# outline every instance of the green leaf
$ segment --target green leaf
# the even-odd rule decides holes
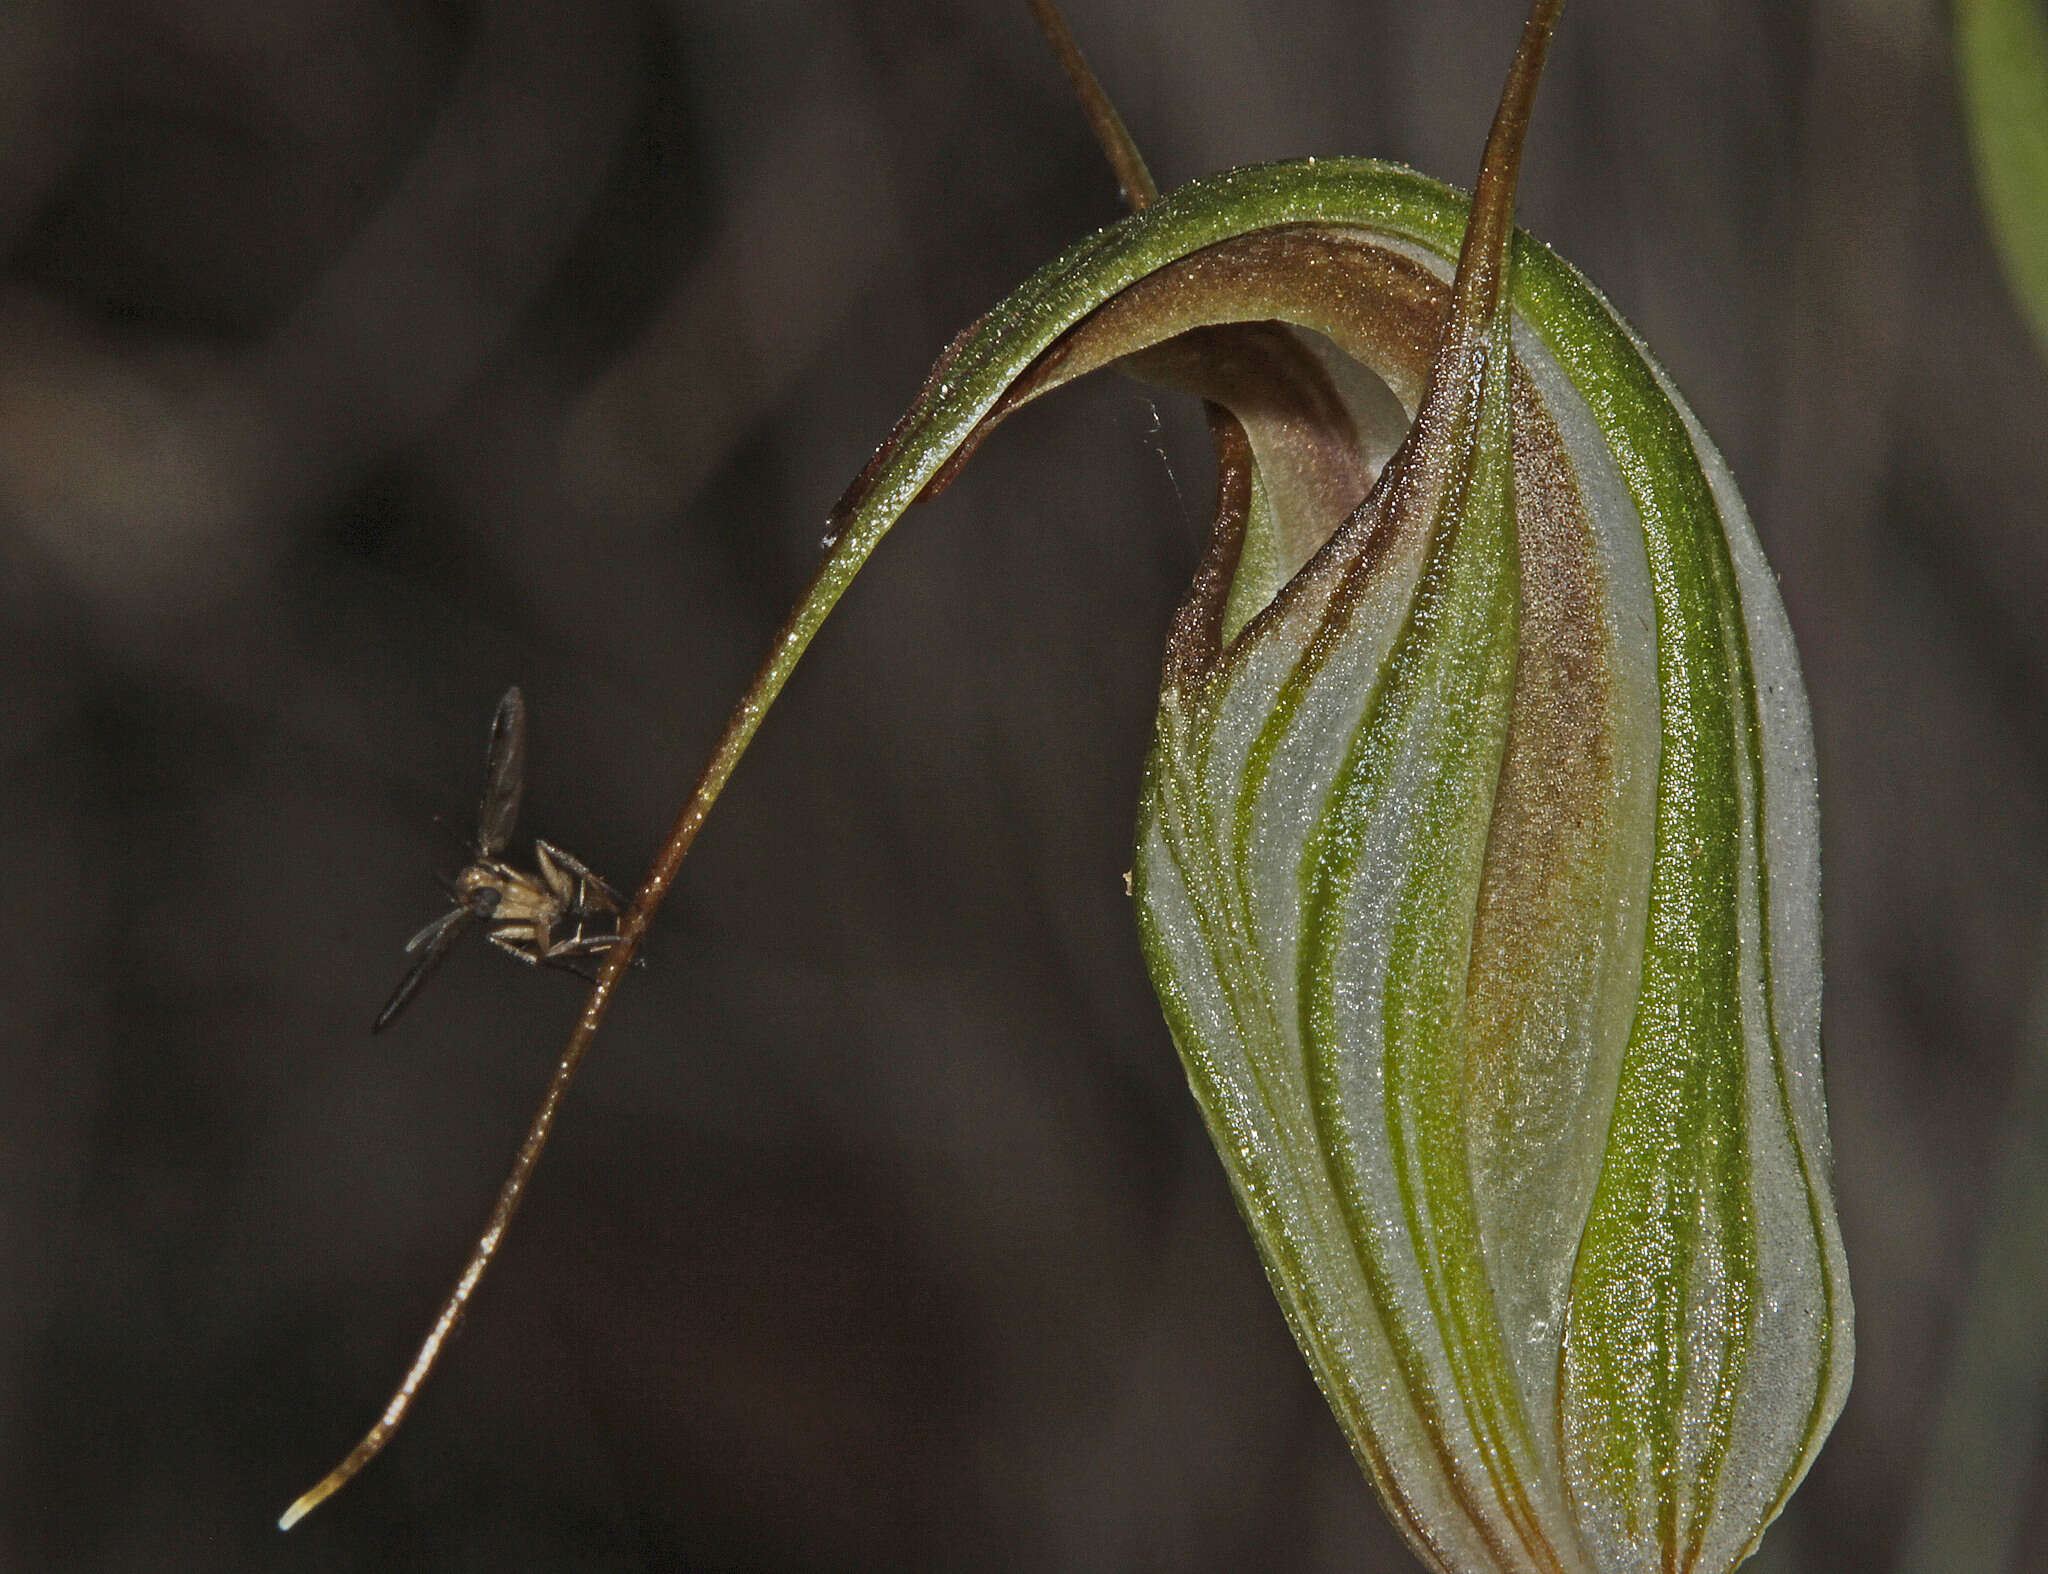
[[[2038,0],[1956,0],[1954,19],[1956,62],[1981,192],[2008,281],[2043,353],[2048,355],[2048,21]]]

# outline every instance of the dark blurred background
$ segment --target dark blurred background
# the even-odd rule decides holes
[[[1210,487],[1196,417],[1111,376],[1027,411],[888,542],[815,649],[705,836],[587,1072],[504,1257],[438,1380],[384,1459],[289,1538],[271,1522],[373,1419],[467,1250],[581,995],[472,943],[384,1038],[364,1031],[461,856],[497,694],[523,683],[534,728],[526,821],[623,885],[638,879],[732,697],[817,557],[823,518],[951,334],[1069,242],[1117,215],[1114,188],[1020,2],[975,0],[5,0],[0,12],[0,859],[8,893],[0,1024],[0,1565],[9,1570],[1407,1570],[1274,1308],[1145,986],[1121,884],[1165,621],[1190,572]],[[1658,350],[1741,477],[1800,632],[1825,766],[1833,1128],[1861,1320],[1855,1395],[1766,1557],[1832,1572],[1889,1568],[1920,1472],[2038,950],[2048,809],[2048,389],[1979,224],[1938,6],[1916,0],[1572,0],[1531,141],[1521,217],[1597,280]],[[1254,159],[1365,151],[1468,184],[1520,17],[1517,0],[1072,0],[1072,20],[1164,183]],[[2029,1509],[2017,1569],[2048,1570],[2046,1508]]]

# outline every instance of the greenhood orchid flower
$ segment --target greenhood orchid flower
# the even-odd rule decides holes
[[[1597,293],[1507,222],[1515,153],[1543,40],[1533,21],[1487,159],[1433,361],[1390,366],[1332,322],[1315,323],[1397,389],[1420,387],[1416,424],[1363,501],[1293,570],[1287,531],[1315,506],[1270,414],[1283,387],[1306,406],[1316,365],[1270,366],[1247,415],[1222,417],[1223,499],[1209,564],[1174,629],[1140,826],[1136,887],[1146,952],[1194,1090],[1302,1349],[1394,1519],[1431,1566],[1452,1571],[1727,1570],[1746,1556],[1807,1467],[1843,1400],[1850,1370],[1849,1295],[1829,1186],[1818,1038],[1817,828],[1811,732],[1786,617],[1731,480],[1667,380]],[[1413,258],[1412,234],[1362,227],[1314,243]]]
[[[1212,541],[1170,635],[1132,878],[1143,949],[1191,1085],[1294,1334],[1364,1468],[1419,1557],[1448,1574],[1720,1574],[1747,1557],[1812,1460],[1843,1402],[1851,1370],[1850,1297],[1831,1191],[1820,1064],[1817,813],[1811,728],[1785,613],[1732,479],[1667,377],[1596,290],[1512,221],[1516,171],[1557,0],[1535,0],[1472,199],[1396,165],[1346,158],[1233,170],[1154,201],[1134,149],[1117,166],[1141,210],[1049,263],[947,349],[918,399],[832,514],[826,558],[742,701],[631,910],[476,1255],[383,1422],[285,1521],[303,1515],[383,1446],[497,1247],[567,1084],[696,832],[818,628],[896,519],[940,488],[1009,411],[1109,364],[1208,402],[1220,492]]]

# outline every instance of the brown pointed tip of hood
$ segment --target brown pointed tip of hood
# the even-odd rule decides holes
[[[1452,319],[1446,330],[1445,351],[1483,343],[1507,293],[1508,255],[1512,237],[1515,200],[1522,154],[1536,93],[1563,0],[1536,0],[1526,21],[1489,135],[1476,186],[1471,214],[1454,283]]]

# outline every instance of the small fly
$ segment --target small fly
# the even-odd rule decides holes
[[[412,963],[371,1027],[373,1034],[390,1025],[464,932],[479,922],[488,925],[487,939],[529,965],[552,965],[589,977],[582,960],[602,955],[619,942],[617,926],[624,902],[616,891],[581,862],[543,839],[534,840],[537,874],[518,871],[500,859],[511,838],[523,791],[525,714],[522,692],[514,685],[502,697],[493,720],[472,860],[450,884],[454,907],[419,930],[404,946]]]

